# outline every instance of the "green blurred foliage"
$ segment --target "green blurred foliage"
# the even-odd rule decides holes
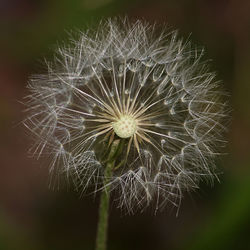
[[[250,215],[249,211],[250,207],[250,197],[249,193],[250,187],[250,179],[249,176],[246,177],[226,179],[220,194],[219,200],[213,207],[212,213],[208,218],[204,218],[204,222],[202,223],[202,227],[198,228],[194,233],[188,236],[189,237],[181,249],[197,250],[204,249],[202,250],[236,249],[250,249],[249,234],[249,229]]]

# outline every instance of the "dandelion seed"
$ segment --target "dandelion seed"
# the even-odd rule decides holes
[[[197,188],[200,179],[212,180],[215,176],[214,158],[220,151],[220,147],[223,146],[222,133],[225,129],[223,119],[227,116],[226,105],[221,99],[224,94],[219,89],[219,84],[215,79],[215,74],[210,72],[208,66],[202,60],[202,54],[177,37],[177,32],[164,31],[159,34],[154,27],[140,21],[131,24],[126,20],[121,22],[113,19],[101,23],[95,35],[81,33],[78,40],[73,40],[71,46],[58,48],[54,64],[48,64],[48,74],[32,76],[28,86],[30,92],[27,103],[28,118],[23,122],[38,139],[32,150],[38,157],[47,151],[51,155],[50,170],[59,173],[67,172],[68,176],[72,177],[77,188],[84,190],[91,185],[97,191],[109,186],[109,191],[114,194],[119,207],[132,211],[144,208],[152,203],[157,209],[162,207],[168,202],[178,205],[184,190]],[[105,159],[112,143],[119,138],[123,140],[124,148],[117,158],[116,165],[110,178],[105,177]]]

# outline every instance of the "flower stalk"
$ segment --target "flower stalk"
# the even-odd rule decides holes
[[[110,187],[106,186],[107,182],[112,176],[112,171],[113,171],[115,167],[115,163],[118,156],[121,151],[124,144],[124,140],[118,140],[120,139],[113,141],[113,143],[111,144],[105,171],[104,176],[104,183],[105,189],[102,191],[100,199],[99,212],[98,226],[97,230],[96,243],[96,250],[106,250],[107,243],[108,221],[109,207],[110,193],[109,191]]]

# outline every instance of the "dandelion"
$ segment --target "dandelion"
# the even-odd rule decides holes
[[[154,204],[156,210],[163,207],[169,202],[178,206],[184,191],[198,187],[199,181],[203,179],[213,181],[215,174],[214,159],[223,144],[222,133],[225,129],[222,122],[226,116],[226,105],[222,100],[223,93],[219,89],[219,83],[215,79],[215,73],[210,72],[206,62],[202,60],[203,52],[192,48],[190,44],[178,38],[177,33],[166,30],[159,33],[157,27],[140,21],[133,23],[111,19],[101,23],[96,32],[81,33],[77,40],[73,39],[70,46],[59,47],[53,63],[48,63],[48,73],[43,75],[35,75],[31,77],[28,87],[31,93],[28,97],[27,108],[30,114],[24,123],[38,139],[32,151],[39,156],[46,152],[50,155],[50,171],[57,174],[66,173],[74,182],[77,188],[83,191],[90,187],[96,191],[103,190],[114,195],[114,202],[121,208],[131,212]]]

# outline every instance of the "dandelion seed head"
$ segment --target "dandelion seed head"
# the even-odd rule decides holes
[[[115,122],[113,122],[112,126],[115,133],[115,134],[121,138],[128,138],[134,135],[137,129],[137,121],[132,117],[134,116],[128,115],[121,115],[119,119]]]
[[[50,154],[50,172],[58,174],[67,173],[68,178],[72,178],[77,189],[83,191],[90,187],[98,191],[108,186],[118,206],[130,212],[155,204],[156,211],[169,203],[179,206],[184,191],[197,188],[200,180],[212,180],[216,177],[215,156],[220,153],[224,145],[223,134],[226,128],[223,124],[227,114],[227,105],[223,100],[224,92],[220,90],[220,84],[215,78],[215,73],[209,71],[209,66],[202,59],[203,52],[192,47],[190,43],[178,38],[177,31],[158,31],[155,26],[139,21],[131,23],[127,20],[110,19],[102,22],[95,33],[88,32],[80,33],[77,39],[74,38],[69,46],[58,47],[54,62],[48,64],[48,73],[39,75],[34,75],[30,78],[28,86],[30,93],[26,98],[28,117],[23,123],[35,137],[36,141],[31,150],[37,157]],[[105,178],[105,161],[111,145],[118,137],[124,141],[124,148],[117,159],[112,178]]]

